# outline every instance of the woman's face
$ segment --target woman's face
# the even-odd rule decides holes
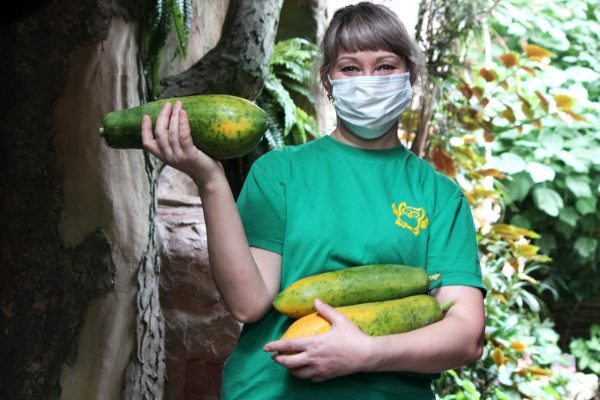
[[[360,76],[369,76],[390,75],[408,72],[407,66],[404,60],[394,53],[384,50],[368,51],[348,52],[341,50],[329,74],[331,80],[337,80]]]

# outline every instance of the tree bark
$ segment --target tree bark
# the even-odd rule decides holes
[[[2,25],[0,36],[3,60],[0,64],[0,78],[3,87],[0,103],[0,164],[0,262],[0,334],[1,374],[0,399],[41,399],[56,398],[61,395],[59,380],[63,363],[72,363],[77,357],[77,336],[91,302],[113,291],[118,280],[117,267],[113,255],[116,247],[110,238],[112,231],[92,222],[76,234],[71,229],[62,230],[68,185],[65,181],[65,163],[54,141],[64,133],[55,124],[55,101],[64,93],[72,52],[78,48],[101,42],[107,35],[112,16],[116,15],[132,19],[134,5],[98,0],[73,0],[69,1],[40,1],[19,5]],[[107,205],[97,178],[88,176],[86,187],[81,188],[80,195],[87,191],[102,204],[90,221],[105,214],[100,209]],[[92,152],[79,160],[88,159],[90,168],[94,168],[96,154]],[[72,114],[67,118],[72,121],[89,120],[88,116]],[[85,152],[73,146],[71,154],[73,160]],[[78,207],[85,208],[85,201],[80,197]],[[89,171],[87,165],[79,164],[79,169]]]
[[[159,97],[166,98],[200,94],[229,94],[253,100],[261,91],[268,69],[273,50],[280,12],[284,0],[266,0],[258,2],[251,0],[231,0],[225,20],[221,37],[216,47],[210,51],[198,62],[185,72],[163,80],[162,84],[163,88]]]
[[[162,88],[159,98],[168,98],[201,94],[228,94],[252,100],[261,92],[266,77],[275,42],[280,12],[283,4],[283,0],[264,0],[259,3],[252,0],[230,0],[220,39],[216,46],[189,69],[177,75],[165,79],[161,82]],[[233,194],[237,197],[244,178],[243,161],[235,159],[222,161]]]

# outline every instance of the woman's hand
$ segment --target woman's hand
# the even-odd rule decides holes
[[[332,324],[330,331],[320,335],[270,342],[264,346],[264,351],[273,352],[272,358],[278,363],[287,368],[294,375],[300,378],[309,379],[316,382],[365,370],[368,363],[369,354],[370,338],[357,328],[347,317],[330,306],[318,300],[315,300],[315,308],[320,315]],[[296,354],[284,355],[277,352],[297,352]]]
[[[177,101],[174,107],[167,102],[158,116],[154,134],[152,132],[152,122],[148,114],[143,117],[141,132],[143,147],[158,158],[164,163],[189,175],[196,183],[200,189],[208,183],[216,173],[223,172],[221,164],[216,160],[207,155],[194,146],[191,135],[191,131],[187,113],[183,110],[181,101]]]

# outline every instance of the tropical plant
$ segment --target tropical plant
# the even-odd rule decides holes
[[[263,90],[256,100],[257,104],[269,114],[270,125],[265,137],[268,146],[266,150],[279,148],[285,145],[301,144],[313,138],[322,136],[314,117],[308,113],[314,112],[314,96],[310,93],[311,81],[311,73],[318,51],[316,45],[302,38],[292,38],[278,42],[275,46],[268,73]],[[296,104],[308,104],[304,109]]]
[[[598,0],[538,1],[512,0],[501,2],[495,14],[493,26],[502,40],[499,44],[506,50],[514,51],[526,43],[535,43],[540,63],[536,73],[523,78],[518,84],[522,93],[548,87],[554,98],[554,108],[561,120],[545,119],[520,131],[508,131],[498,136],[494,144],[494,152],[498,157],[498,164],[512,176],[503,182],[506,186],[506,218],[514,224],[528,228],[534,226],[541,236],[536,242],[554,261],[550,276],[564,300],[577,301],[590,298],[600,291],[600,276],[598,272],[600,225],[600,211],[597,200],[600,192],[600,134],[597,128],[600,121],[600,7]],[[536,107],[549,107],[545,102],[540,101]]]
[[[590,339],[578,338],[574,338],[570,343],[570,350],[577,360],[578,367],[583,371],[588,371],[600,376],[600,324],[594,324],[590,326]]]
[[[144,3],[143,63],[145,79],[149,86],[150,91],[149,96],[153,98],[157,96],[160,90],[160,68],[164,49],[169,33],[174,31],[176,42],[176,53],[184,57],[187,55],[187,41],[192,19],[192,0],[149,0]]]
[[[548,256],[550,249],[545,244],[546,226],[543,222],[552,218],[549,213],[561,214],[557,197],[565,202],[564,192],[574,190],[586,191],[581,174],[574,175],[568,161],[593,164],[599,160],[586,152],[594,152],[598,135],[590,132],[589,102],[581,100],[572,87],[563,88],[551,79],[558,69],[549,65],[554,53],[537,43],[520,40],[511,48],[503,36],[492,36],[484,27],[458,64],[447,68],[452,72],[442,80],[434,80],[437,96],[432,106],[433,116],[430,124],[429,159],[437,168],[458,182],[471,204],[477,229],[482,266],[487,290],[486,305],[487,322],[483,358],[467,367],[445,373],[434,385],[440,399],[520,399],[524,398],[557,399],[582,398],[591,389],[580,383],[575,364],[573,356],[563,352],[558,343],[560,339],[543,299],[557,299],[559,295],[555,261]],[[488,24],[494,27],[496,15],[505,11],[505,1],[493,3],[494,13]],[[574,212],[587,211],[581,215],[593,214],[584,199]],[[543,152],[556,145],[556,160]],[[589,190],[597,190],[597,183],[590,177]],[[529,186],[520,186],[522,175],[529,179]],[[565,138],[562,130],[571,130],[573,137]],[[523,8],[521,13],[530,13],[529,9]],[[571,151],[579,152],[573,157]]]

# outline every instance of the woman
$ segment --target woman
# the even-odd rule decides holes
[[[220,164],[192,146],[187,115],[178,101],[174,107],[166,105],[157,121],[154,136],[149,118],[145,117],[141,128],[145,148],[164,162],[190,175],[198,186],[205,214],[210,259],[216,284],[235,318],[245,323],[239,342],[224,367],[223,399],[432,399],[431,382],[439,372],[475,361],[481,356],[484,324],[483,290],[471,213],[460,188],[402,146],[397,135],[399,116],[408,104],[418,72],[418,49],[396,16],[384,6],[362,3],[336,11],[322,41],[321,80],[337,112],[337,127],[330,135],[303,145],[269,152],[254,163],[236,205]],[[378,263],[392,263],[426,267],[430,274],[443,272],[431,293],[441,302],[455,302],[441,321],[415,331],[380,337],[367,337],[343,315],[317,300],[316,310],[333,324],[329,333],[308,338],[278,340],[292,321],[271,308],[274,295],[301,277],[351,266]],[[291,350],[297,354],[282,355]]]

